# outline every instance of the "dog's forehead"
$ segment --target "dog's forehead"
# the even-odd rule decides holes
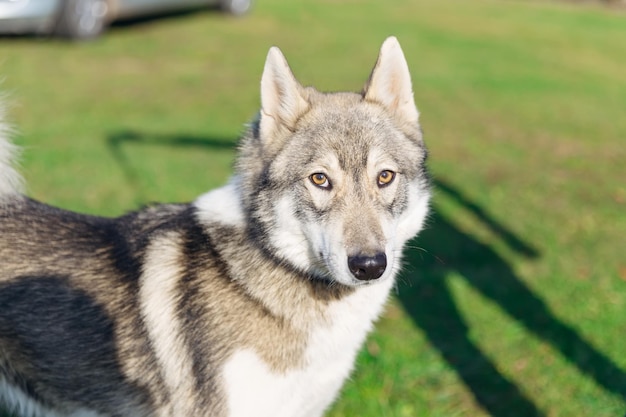
[[[378,155],[387,155],[390,160],[402,155],[414,153],[416,149],[394,123],[392,118],[383,110],[379,106],[363,101],[361,96],[356,95],[334,95],[328,100],[317,102],[309,112],[300,120],[289,145],[298,149],[302,160],[312,162],[333,155],[337,158],[340,166],[345,169],[353,169],[366,166],[374,150]]]
[[[333,100],[326,103],[317,103],[298,121],[294,137],[297,140],[301,138],[310,141],[318,146],[334,146],[339,140],[345,147],[345,141],[356,142],[363,142],[369,140],[373,135],[381,118],[366,105],[358,102],[346,102],[342,100]]]

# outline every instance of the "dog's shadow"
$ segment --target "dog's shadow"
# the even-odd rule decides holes
[[[606,390],[626,399],[626,373],[579,335],[576,331],[553,315],[547,305],[523,283],[509,264],[494,249],[458,228],[452,219],[445,216],[435,205],[429,225],[410,245],[425,248],[426,253],[413,250],[407,254],[411,272],[406,273],[399,292],[399,300],[417,325],[423,329],[430,342],[471,391],[479,404],[491,415],[496,417],[515,416],[540,416],[544,415],[517,387],[514,383],[501,374],[487,356],[469,337],[469,330],[454,301],[447,277],[453,272],[462,277],[476,290],[499,305],[501,309],[521,324],[531,333],[557,350],[572,364]],[[470,200],[459,189],[440,179],[433,181],[437,192],[455,200],[488,227],[516,252],[528,258],[538,258],[539,252],[496,221],[483,209]]]
[[[524,325],[528,331],[562,353],[563,357],[606,390],[626,398],[626,373],[584,339],[573,329],[553,315],[547,305],[522,282],[509,263],[487,244],[462,230],[435,206],[428,227],[409,245],[426,248],[426,252],[408,251],[409,270],[400,281],[399,298],[405,309],[417,325],[422,328],[432,344],[473,394],[477,402],[493,417],[523,416],[527,417],[544,415],[537,407],[514,383],[503,375],[485,353],[469,338],[469,330],[452,296],[447,277],[455,271],[478,291],[496,303],[515,320]],[[236,141],[232,138],[211,138],[188,135],[159,135],[125,131],[110,135],[107,140],[110,151],[132,187],[141,199],[141,179],[124,151],[124,145],[132,143],[148,146],[194,147],[209,151],[236,150]],[[455,187],[441,178],[433,182],[437,192],[453,199],[488,227],[516,252],[529,258],[539,258],[538,251],[511,232]]]

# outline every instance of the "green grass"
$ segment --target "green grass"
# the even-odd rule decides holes
[[[259,79],[268,46],[280,45],[301,82],[326,90],[361,89],[385,36],[397,34],[411,67],[416,98],[431,154],[430,165],[437,184],[433,215],[426,230],[410,245],[409,262],[395,298],[359,356],[356,370],[329,417],[497,416],[622,416],[626,411],[626,104],[626,15],[623,11],[548,2],[432,0],[396,1],[262,0],[246,19],[229,19],[214,13],[199,13],[115,28],[95,43],[71,44],[33,38],[0,38],[0,69],[12,106],[8,114],[19,131],[17,142],[25,148],[22,164],[31,196],[71,209],[114,216],[148,201],[185,201],[227,180],[233,157],[233,142],[257,109]]]

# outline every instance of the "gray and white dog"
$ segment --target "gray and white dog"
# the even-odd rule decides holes
[[[11,164],[12,144],[0,138],[0,402],[22,415],[87,417],[106,416],[320,417],[337,395],[372,324],[381,311],[400,268],[403,245],[421,229],[428,209],[429,183],[425,167],[426,150],[421,136],[408,67],[398,41],[392,36],[385,41],[368,82],[361,93],[322,93],[298,83],[278,48],[270,48],[261,80],[261,112],[241,141],[234,177],[227,185],[201,196],[194,203],[157,205],[115,219],[95,217],[57,209],[25,197],[18,190],[19,179]]]

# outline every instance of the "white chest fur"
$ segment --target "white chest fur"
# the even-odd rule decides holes
[[[319,417],[332,402],[352,369],[355,357],[374,321],[378,316],[393,284],[392,279],[379,284],[361,288],[350,296],[330,304],[326,310],[327,322],[315,327],[310,336],[306,349],[305,366],[282,373],[274,373],[252,349],[237,350],[226,363],[222,373],[225,384],[225,391],[228,397],[229,417]]]

